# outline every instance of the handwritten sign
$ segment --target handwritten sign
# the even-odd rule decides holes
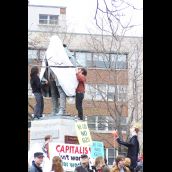
[[[88,145],[88,146],[92,144],[92,141],[89,129],[88,130],[87,122],[76,122],[75,125],[76,132],[78,137],[79,143],[82,145]]]
[[[52,142],[54,143],[49,143],[49,152],[51,162],[54,156],[60,156],[62,160],[63,164],[63,167],[65,171],[74,171],[75,167],[79,165],[80,165],[80,156],[83,154],[87,154],[90,158],[90,148],[88,146],[84,146],[72,144],[66,144],[56,143]]]
[[[95,158],[94,159],[99,156],[105,157],[104,156],[104,146],[103,142],[95,141],[93,141],[91,147],[91,158]]]

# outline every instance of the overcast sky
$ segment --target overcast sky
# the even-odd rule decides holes
[[[66,6],[67,8],[66,13],[67,23],[69,27],[68,31],[72,32],[83,33],[88,33],[88,30],[93,32],[96,33],[94,16],[95,16],[96,4],[97,0],[29,0],[30,4],[50,5],[57,6]],[[132,29],[125,34],[128,36],[143,36],[143,4],[143,0],[128,0],[129,3],[134,5],[135,8],[142,9],[142,10],[133,10],[131,7],[130,10],[123,11],[123,13],[127,16],[124,18],[128,20],[130,17],[131,19],[132,24],[137,25]],[[105,0],[110,2],[112,1],[110,0]]]

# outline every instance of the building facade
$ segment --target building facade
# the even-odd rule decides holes
[[[59,32],[61,31],[65,31],[66,27],[66,7],[62,6],[53,6],[35,5],[28,5],[28,30],[37,31],[45,31],[58,30]]]

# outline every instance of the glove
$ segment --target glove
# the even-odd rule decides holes
[[[114,132],[113,130],[114,139],[116,140],[118,137],[119,139],[118,132],[116,129]]]

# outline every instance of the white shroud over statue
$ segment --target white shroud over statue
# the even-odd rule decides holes
[[[65,50],[61,41],[58,36],[55,35],[50,38],[50,42],[45,56],[43,60],[41,69],[40,74],[40,79],[42,80],[44,74],[46,69],[46,60],[47,58],[49,68],[51,69],[57,78],[60,86],[61,86],[67,97],[68,96],[75,96],[75,91],[78,84],[78,82],[76,76],[76,72],[75,67],[71,62]]]

